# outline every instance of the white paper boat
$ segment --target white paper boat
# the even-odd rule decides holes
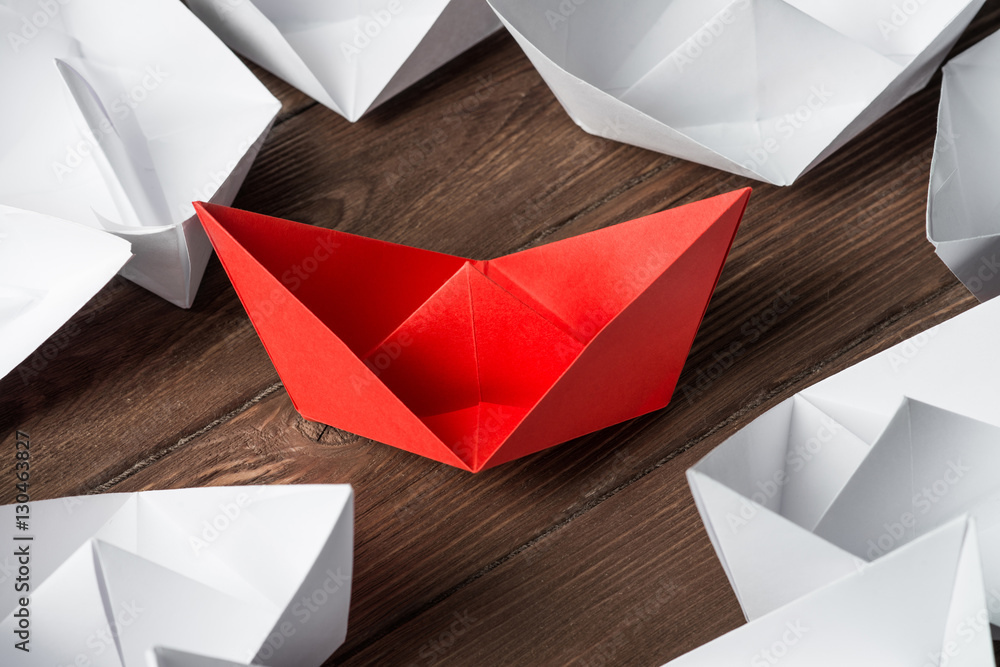
[[[81,0],[49,2],[2,0],[0,4],[0,34],[4,34],[7,51],[0,61],[0,84],[6,92],[0,103],[0,118],[7,129],[0,144],[0,204],[36,211],[107,231],[130,241],[136,257],[122,270],[122,275],[179,306],[190,308],[212,249],[194,214],[191,202],[208,198],[219,203],[231,203],[281,105],[225,46],[176,0]]]
[[[1000,324],[1000,300],[979,306],[810,387],[773,408],[719,446],[687,472],[689,482],[709,536],[748,619],[755,619],[855,570],[858,560],[874,561],[958,515],[969,513],[977,519],[991,619],[1000,622],[1000,479],[995,472],[1000,468],[1000,346],[995,343]]]
[[[27,358],[97,293],[131,257],[129,242],[67,221],[36,213],[0,205],[0,377],[4,376]],[[53,350],[44,349],[40,364],[45,364],[70,343],[59,341],[52,344]],[[28,383],[39,370],[28,366],[22,373],[23,380]]]
[[[932,2],[889,0],[628,0],[615,3],[572,0],[488,0],[571,117],[587,132],[779,185],[787,185],[849,141],[907,97],[924,86],[985,0],[936,0]]]
[[[867,565],[666,664],[672,667],[742,665],[754,667],[838,667],[854,665],[917,667],[994,667],[994,658],[982,582],[980,556],[974,523],[964,518],[951,522],[873,564]]]
[[[192,664],[252,663],[280,667],[319,667],[344,640],[349,606],[353,557],[353,493],[348,485],[222,487],[86,496],[30,503],[28,512],[13,505],[0,507],[0,535],[7,547],[3,565],[10,578],[9,593],[0,598],[0,630],[8,640],[0,644],[0,664],[26,667],[87,664],[92,666],[144,667],[160,653],[167,660],[187,655]],[[27,605],[13,594],[13,575],[24,564],[28,569]],[[27,530],[17,530],[19,515],[27,522]],[[15,553],[27,548],[26,563]],[[16,648],[27,639],[28,653]]]
[[[945,66],[938,122],[938,131],[931,168],[927,216],[927,237],[933,243],[940,258],[981,302],[1000,295],[1000,190],[997,186],[997,175],[1000,171],[1000,126],[993,117],[1000,106],[1000,35],[994,34],[953,59]]]
[[[362,0],[353,2],[306,0],[187,0],[189,7],[233,49],[272,72],[352,122],[499,29],[500,24],[483,0]]]

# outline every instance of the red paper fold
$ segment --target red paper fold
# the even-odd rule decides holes
[[[198,214],[293,402],[303,416],[458,467],[475,472],[663,407],[668,403],[746,207],[749,188],[488,261],[469,260],[210,204],[195,203]]]

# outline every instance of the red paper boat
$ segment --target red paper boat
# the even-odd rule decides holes
[[[743,214],[750,190],[742,190],[488,261],[456,257],[209,204],[195,204],[203,224],[296,408],[304,416],[474,473],[665,406],[670,399]]]

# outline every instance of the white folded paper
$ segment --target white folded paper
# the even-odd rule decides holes
[[[157,648],[149,651],[147,655],[147,667],[249,667],[245,664],[182,652],[169,649]]]
[[[5,127],[0,154],[0,204],[36,211],[108,231],[129,241],[136,256],[122,271],[122,275],[179,306],[190,308],[212,250],[190,202],[205,199],[230,204],[246,175],[281,104],[217,38],[176,0],[83,0],[43,2],[32,0],[1,0],[0,5],[0,35],[4,36],[5,55],[0,60],[0,119]]]
[[[985,0],[936,0],[932,2],[885,0],[627,0],[615,3],[572,0],[488,0],[571,117],[587,132],[779,185],[788,185],[925,84]]]
[[[965,518],[948,523],[873,564],[866,565],[667,664],[674,667],[721,665],[746,665],[752,667],[840,667],[848,665],[919,667],[991,667],[995,664],[982,581],[979,551],[974,523]]]
[[[362,0],[350,3],[315,0],[187,0],[191,9],[233,49],[282,78],[352,122],[500,28],[500,24],[483,0]]]
[[[160,658],[165,664],[221,665],[229,663],[297,667],[319,667],[345,639],[349,606],[353,557],[353,493],[348,485],[222,487],[86,496],[29,503],[28,509],[12,505],[0,508],[0,537],[5,545],[6,586],[0,597],[0,631],[7,640],[0,644],[0,664],[25,666],[77,665],[143,667]],[[24,576],[27,588],[15,590],[14,576]],[[28,653],[16,647],[25,640]]]
[[[993,116],[1000,105],[1000,35],[994,34],[953,59],[945,66],[938,120],[938,131],[932,160],[927,215],[927,237],[933,243],[940,258],[981,302],[1000,295],[1000,192],[996,177],[1000,170],[1000,127]]]
[[[979,306],[814,385],[773,408],[719,446],[687,472],[692,491],[711,540],[748,619],[754,619],[853,571],[859,558],[871,562],[963,512],[977,517],[992,622],[1000,622],[1000,494],[1000,382],[1000,348],[995,339],[1000,326],[1000,299]]]
[[[131,257],[129,242],[58,218],[0,205],[0,377],[5,376],[38,348],[98,292]],[[61,340],[51,351],[44,350],[46,363],[68,344]],[[35,370],[28,369],[24,377],[26,381]]]

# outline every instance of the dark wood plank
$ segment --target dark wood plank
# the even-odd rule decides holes
[[[212,484],[351,482],[358,491],[355,589],[348,640],[332,664],[432,664],[426,654],[457,613],[473,615],[472,627],[435,664],[658,664],[735,626],[741,617],[694,510],[682,475],[685,468],[749,419],[807,385],[973,305],[972,299],[938,260],[923,235],[923,210],[939,87],[939,78],[792,188],[758,187],[671,407],[475,477],[302,419],[294,412],[217,262],[213,261],[193,312],[181,312],[118,280],[75,319],[80,331],[25,387],[16,373],[0,382],[0,436],[24,427],[38,444],[36,497]],[[485,258],[569,236],[750,184],[745,179],[585,135],[569,120],[509,37],[499,34],[352,127],[321,106],[286,97],[282,117],[236,203],[248,209],[451,253]],[[965,46],[1000,25],[1000,3],[991,0],[963,41]],[[771,311],[776,298],[791,302],[781,314]]]

